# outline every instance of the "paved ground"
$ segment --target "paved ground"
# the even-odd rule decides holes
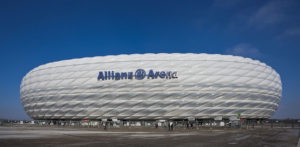
[[[275,146],[290,147],[297,146],[298,140],[298,129],[260,129],[252,130],[230,129],[198,129],[200,130],[194,129],[188,130],[178,129],[172,132],[170,132],[165,129],[143,128],[133,128],[111,129],[105,131],[102,129],[92,128],[94,129],[86,128],[80,128],[76,129],[72,128],[28,127],[0,127],[0,147],[7,146],[152,146],[186,146],[184,147],[193,146],[240,146],[244,147]]]

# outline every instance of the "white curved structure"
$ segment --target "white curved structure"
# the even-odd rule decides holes
[[[188,117],[192,117],[200,119],[205,118],[212,118],[220,116],[224,118],[235,116],[240,113],[242,118],[270,118],[278,107],[281,98],[282,86],[279,74],[275,72],[272,68],[256,60],[236,56],[211,54],[133,54],[131,55],[124,55],[97,57],[66,60],[54,62],[39,66],[31,71],[23,78],[21,86],[21,97],[22,103],[28,115],[34,119],[103,119],[108,118],[129,119],[183,119]],[[144,69],[146,75],[139,73],[140,79],[134,76],[137,69]],[[116,80],[117,73],[125,73],[122,78]],[[148,78],[150,70],[155,74]],[[114,71],[114,79],[112,79],[112,71]],[[165,76],[159,72],[165,71]],[[111,76],[105,75],[109,71]],[[130,77],[131,72],[134,74]]]

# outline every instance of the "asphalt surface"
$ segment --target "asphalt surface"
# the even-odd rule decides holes
[[[224,147],[228,146],[257,147],[263,146],[270,147],[276,146],[289,147],[297,146],[298,140],[298,129],[256,129],[254,130],[238,129],[176,129],[173,132],[163,128],[158,129],[152,128],[117,128],[105,130],[101,128],[80,128],[36,127],[0,127],[0,147],[9,146],[85,146],[152,146],[186,146],[184,147],[195,146],[220,146]]]

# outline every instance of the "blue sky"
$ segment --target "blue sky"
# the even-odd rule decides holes
[[[1,68],[0,75],[0,118],[17,119],[30,119],[24,111],[20,100],[19,87],[23,76],[32,69],[38,66],[49,62],[67,59],[96,56],[138,53],[209,53],[238,55],[259,60],[271,66],[280,74],[283,85],[283,97],[279,108],[274,117],[279,118],[300,118],[300,56],[300,2],[295,0],[234,0],[228,1],[222,0],[192,1],[188,0],[182,1],[144,0],[130,1],[111,1],[89,0],[85,1],[67,0],[42,0],[30,1],[0,0],[0,62]]]

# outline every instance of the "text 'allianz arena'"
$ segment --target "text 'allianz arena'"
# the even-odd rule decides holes
[[[181,54],[139,54],[108,56],[85,58],[66,60],[45,64],[31,70],[23,79],[21,85],[21,100],[25,110],[31,118],[40,120],[59,119],[69,120],[90,119],[108,119],[115,118],[125,120],[147,120],[170,119],[185,119],[191,117],[198,119],[209,119],[218,117],[227,118],[239,115],[243,118],[268,118],[272,116],[277,109],[280,102],[282,90],[282,86],[279,74],[269,66],[256,60],[236,56],[212,54]]]

